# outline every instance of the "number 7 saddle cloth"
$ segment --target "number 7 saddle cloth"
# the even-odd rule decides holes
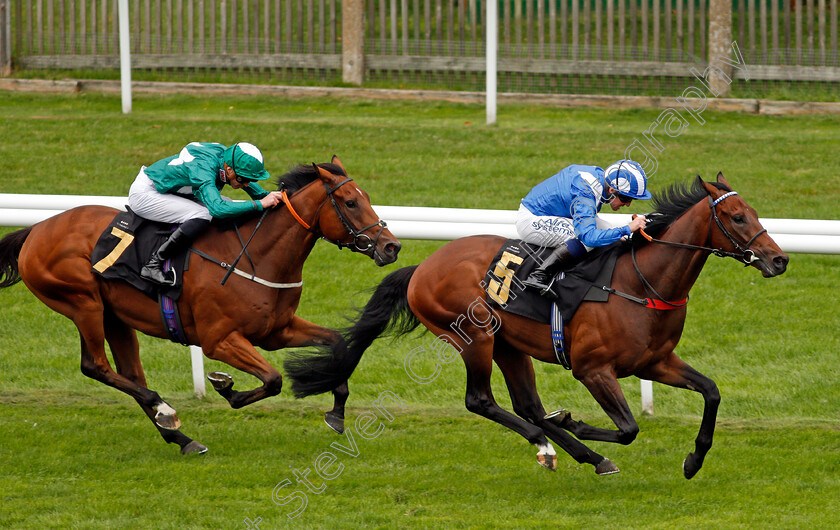
[[[158,300],[159,294],[177,301],[181,291],[183,272],[186,266],[188,252],[184,252],[170,261],[169,266],[175,268],[176,282],[174,286],[160,286],[141,277],[139,271],[147,262],[152,254],[172,232],[173,225],[150,221],[138,216],[129,210],[118,213],[99,238],[91,255],[92,271],[109,280],[117,279],[127,282],[154,300]]]
[[[559,274],[550,288],[556,299],[541,295],[539,291],[527,288],[522,283],[536,266],[543,261],[554,249],[532,245],[516,239],[508,239],[502,246],[492,261],[485,276],[484,287],[491,306],[547,324],[551,321],[552,303],[556,303],[560,315],[565,320],[571,319],[580,304],[584,301],[607,302],[609,294],[601,286],[609,286],[617,258],[626,248],[621,242],[592,250],[583,261],[571,269]]]

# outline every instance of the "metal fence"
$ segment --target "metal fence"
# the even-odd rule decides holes
[[[207,75],[229,72],[275,81],[299,74],[326,82],[342,79],[342,49],[349,40],[362,43],[365,85],[382,80],[474,89],[483,86],[486,1],[475,0],[132,0],[130,8],[133,67],[139,71]],[[690,77],[689,67],[705,64],[710,56],[710,3],[723,1],[731,11],[729,31],[758,79],[789,82],[804,81],[840,83],[840,53],[838,49],[838,0],[653,0],[651,0],[499,0],[499,90],[585,92],[603,85],[625,91],[667,84],[669,79]],[[0,19],[5,10],[9,56],[16,69],[114,69],[118,68],[117,0],[0,0]],[[342,12],[350,3],[362,10],[360,37],[349,39]],[[0,20],[0,48],[3,34]]]

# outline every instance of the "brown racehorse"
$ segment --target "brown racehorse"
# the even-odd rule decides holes
[[[313,345],[340,352],[346,347],[341,334],[294,316],[303,290],[300,284],[304,262],[319,238],[370,256],[379,266],[395,262],[401,245],[371,208],[368,195],[351,182],[337,157],[330,163],[298,167],[279,179],[280,188],[288,191],[286,204],[245,222],[238,230],[253,235],[248,248],[255,271],[245,259],[237,268],[264,281],[290,286],[270,287],[234,274],[221,286],[226,270],[213,262],[193,255],[183,280],[183,291],[177,304],[188,343],[201,346],[208,358],[219,360],[260,379],[264,385],[250,391],[234,391],[232,378],[219,372],[209,375],[214,387],[235,409],[280,393],[282,376],[254,347],[270,350]],[[118,211],[107,207],[83,206],[61,213],[31,227],[11,233],[0,242],[0,287],[8,287],[21,280],[43,303],[72,320],[81,334],[81,369],[84,374],[132,396],[152,420],[167,443],[178,443],[182,453],[205,452],[207,448],[180,432],[177,414],[157,393],[147,388],[135,329],[155,337],[168,337],[158,304],[125,282],[102,279],[91,271],[91,253],[97,240]],[[196,241],[193,248],[231,264],[244,248],[233,230],[222,232],[213,227]],[[340,428],[348,389],[341,383],[335,389],[334,428]],[[117,371],[110,366],[105,349],[107,339]]]
[[[556,363],[549,326],[520,316],[496,310],[485,304],[484,275],[505,239],[493,236],[471,236],[448,243],[417,266],[403,268],[384,278],[354,324],[345,332],[348,346],[345,356],[336,359],[326,355],[287,357],[285,368],[297,397],[328,391],[349,377],[365,351],[375,339],[389,331],[402,335],[422,323],[442,344],[459,351],[467,370],[466,409],[506,426],[539,447],[538,462],[550,469],[557,469],[556,455],[546,436],[557,443],[578,462],[592,464],[599,475],[618,472],[615,465],[574,438],[630,444],[640,430],[623,395],[618,379],[632,375],[701,393],[706,403],[695,449],[683,463],[684,476],[691,478],[700,468],[712,441],[720,395],[714,382],[685,363],[674,353],[686,319],[686,306],[676,302],[686,299],[710,254],[730,256],[760,270],[766,278],[784,273],[789,259],[762,227],[754,209],[731,189],[720,173],[717,183],[704,182],[698,177],[690,188],[676,184],[654,199],[656,213],[649,216],[648,232],[659,239],[631,238],[630,249],[617,259],[611,287],[629,298],[611,294],[608,303],[584,302],[564,327],[573,376],[583,383],[619,429],[597,428],[572,419],[568,412],[547,415],[536,390],[531,357],[547,363]],[[516,416],[497,405],[490,387],[493,360],[503,372]],[[673,311],[649,308],[645,299],[673,307]]]

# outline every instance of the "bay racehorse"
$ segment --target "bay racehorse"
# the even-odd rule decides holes
[[[365,351],[380,334],[403,334],[422,324],[436,336],[437,344],[459,351],[467,370],[466,409],[506,426],[539,447],[538,461],[549,469],[556,470],[557,460],[548,436],[580,463],[591,463],[599,475],[619,471],[611,461],[586,447],[579,439],[630,444],[640,431],[617,380],[630,375],[701,393],[706,404],[694,449],[683,462],[684,477],[692,478],[701,467],[712,442],[720,396],[716,384],[674,354],[684,326],[688,294],[710,254],[732,257],[761,271],[766,278],[784,273],[789,259],[762,227],[754,209],[732,190],[721,173],[714,184],[697,178],[690,187],[675,185],[655,197],[647,229],[652,239],[633,237],[626,252],[617,258],[608,303],[583,302],[564,328],[572,375],[584,385],[614,423],[618,430],[595,427],[574,419],[565,411],[547,415],[537,393],[531,357],[547,363],[556,363],[549,325],[498,310],[485,303],[484,275],[505,240],[495,236],[471,236],[447,243],[417,266],[402,268],[386,276],[351,327],[346,330],[347,348],[342,355],[299,355],[287,357],[285,367],[296,397],[328,391],[349,377]],[[516,415],[498,407],[490,386],[493,360],[502,370]]]
[[[368,195],[353,183],[336,156],[331,163],[304,165],[279,178],[279,188],[285,191],[285,203],[245,222],[236,230],[219,231],[215,226],[194,243],[194,249],[229,264],[244,250],[238,230],[252,238],[247,246],[248,258],[236,266],[245,275],[275,285],[269,286],[235,274],[222,285],[227,270],[210,260],[193,257],[183,279],[183,291],[177,303],[187,342],[201,347],[205,355],[256,377],[264,384],[249,391],[234,391],[232,377],[218,371],[208,376],[216,389],[236,409],[281,392],[282,376],[254,347],[270,350],[312,345],[339,352],[346,346],[341,334],[294,316],[302,293],[301,281],[303,264],[319,238],[368,256],[381,266],[395,261],[401,246],[372,209]],[[117,209],[83,205],[6,236],[0,243],[0,287],[8,287],[20,280],[47,306],[72,320],[81,335],[81,369],[84,374],[134,397],[168,443],[178,443],[182,453],[205,452],[206,447],[182,434],[176,411],[147,386],[135,329],[154,337],[168,337],[158,303],[123,281],[103,279],[92,272],[91,254],[99,236],[116,215]],[[334,389],[335,407],[330,416],[340,423],[348,391],[344,383]],[[109,343],[116,368],[115,373],[106,357],[105,340]]]

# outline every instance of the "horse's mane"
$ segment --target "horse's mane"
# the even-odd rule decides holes
[[[703,186],[703,182],[698,175],[691,183],[690,187],[682,183],[675,183],[664,190],[654,195],[653,200],[654,212],[646,215],[648,221],[644,232],[656,237],[690,208],[708,196],[708,192]],[[731,191],[730,187],[717,182],[708,182],[725,193]],[[634,240],[644,240],[641,238],[634,238]]]
[[[319,178],[319,174],[312,164],[303,164],[293,168],[285,174],[277,178],[276,187],[278,190],[285,189],[290,197],[300,189]],[[261,216],[263,212],[254,212],[232,218],[222,219],[214,219],[213,224],[223,231],[229,230],[236,226],[241,226],[252,219]],[[316,165],[336,175],[343,176],[347,176],[344,170],[338,165],[331,163],[321,163]],[[285,206],[282,204],[276,208],[278,210]]]
[[[287,173],[277,178],[277,189],[286,189],[287,193],[291,196],[297,191],[315,180],[319,177],[319,173],[312,164],[302,164],[292,169]],[[316,165],[335,175],[342,176],[347,176],[344,170],[338,165],[331,163],[322,163]]]

